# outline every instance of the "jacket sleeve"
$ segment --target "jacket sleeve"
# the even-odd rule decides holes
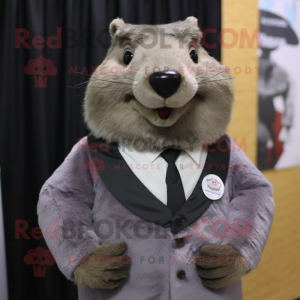
[[[86,137],[74,146],[72,150],[61,165],[47,181],[42,188],[40,194],[37,208],[39,224],[43,232],[44,238],[62,273],[69,279],[74,280],[73,276],[73,272],[80,261],[84,257],[100,244],[100,240],[94,231],[92,225],[92,210],[94,199],[94,187],[89,170],[85,170],[86,163],[89,158],[89,153],[84,151],[80,143],[86,143]]]
[[[230,177],[230,186],[232,197],[229,206],[229,217],[231,229],[231,236],[229,242],[240,254],[244,259],[250,270],[256,268],[261,258],[261,255],[268,239],[273,219],[275,207],[274,201],[272,196],[273,189],[270,183],[248,158],[236,144],[232,142],[230,162],[229,168],[231,168]]]

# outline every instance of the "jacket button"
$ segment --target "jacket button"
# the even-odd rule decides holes
[[[184,239],[182,238],[179,238],[175,239],[175,240],[177,247],[183,247],[184,245]]]
[[[180,217],[175,217],[173,220],[173,222],[174,226],[179,227],[182,225],[182,221]]]
[[[177,274],[178,279],[182,280],[186,278],[186,274],[185,271],[181,270],[179,270],[178,269]]]

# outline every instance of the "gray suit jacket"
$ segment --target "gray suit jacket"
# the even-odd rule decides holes
[[[274,202],[272,196],[272,186],[247,157],[232,141],[227,150],[214,145],[209,151],[204,169],[195,190],[179,212],[174,217],[164,204],[153,196],[137,178],[126,164],[115,145],[111,144],[108,153],[103,141],[95,139],[89,135],[89,143],[96,144],[89,149],[81,143],[76,144],[63,163],[46,182],[41,190],[38,206],[39,223],[44,232],[46,242],[53,255],[60,270],[68,279],[73,280],[73,273],[80,260],[88,255],[90,251],[103,243],[117,243],[125,240],[128,246],[127,254],[131,257],[130,276],[118,287],[111,290],[93,289],[86,287],[79,287],[79,300],[114,299],[119,300],[132,299],[178,300],[187,299],[242,299],[241,280],[217,291],[204,287],[196,271],[195,259],[201,246],[209,244],[228,244],[235,248],[243,257],[251,270],[257,266],[269,235],[274,213]],[[212,201],[204,195],[201,185],[203,178],[208,174],[217,174],[225,184],[225,192],[220,200]],[[184,238],[184,246],[178,247],[175,242],[175,238]],[[178,270],[185,270],[186,276],[183,280],[177,277]]]

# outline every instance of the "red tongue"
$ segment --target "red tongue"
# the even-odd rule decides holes
[[[164,108],[158,108],[157,111],[160,117],[160,118],[164,118],[168,117],[169,113],[170,115],[171,108],[167,107],[162,107]]]

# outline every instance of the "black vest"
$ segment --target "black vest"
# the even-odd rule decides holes
[[[105,140],[95,138],[92,134],[88,134],[88,145],[95,144],[90,153],[93,158],[101,159],[106,169],[99,171],[100,178],[112,195],[123,205],[134,214],[150,222],[166,227],[171,227],[171,231],[175,234],[188,226],[197,220],[208,208],[213,201],[206,197],[202,189],[202,182],[204,177],[210,174],[214,174],[220,177],[225,186],[229,166],[230,154],[231,145],[229,136],[225,135],[219,139],[216,143],[207,147],[208,153],[204,167],[200,177],[192,193],[180,210],[173,216],[169,208],[158,199],[146,188],[129,167],[119,151],[116,143],[109,143],[109,149],[104,149],[99,146],[105,144]]]

